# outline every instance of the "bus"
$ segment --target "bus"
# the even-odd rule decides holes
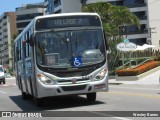
[[[73,95],[86,95],[87,101],[94,102],[96,99],[96,92],[104,92],[108,91],[108,76],[107,57],[106,53],[107,47],[106,39],[102,24],[100,17],[97,13],[62,13],[60,14],[48,15],[35,17],[21,33],[17,37],[14,42],[14,66],[16,77],[16,83],[22,94],[22,98],[25,99],[29,98],[29,95],[33,97],[36,105],[41,106],[45,98],[56,96]]]

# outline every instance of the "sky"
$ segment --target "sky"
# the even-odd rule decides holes
[[[15,8],[20,7],[22,7],[23,4],[27,4],[34,3],[44,2],[44,0],[1,0],[0,5],[0,17],[4,12],[8,12],[13,11],[14,13],[15,9]]]

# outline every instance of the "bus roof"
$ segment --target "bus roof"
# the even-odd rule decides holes
[[[92,15],[99,16],[97,13],[90,13],[82,12],[78,12],[76,13],[65,13],[53,14],[49,15],[39,16],[35,17],[35,19],[45,18],[54,17],[69,16],[78,16],[76,15],[82,16],[80,15],[85,16],[91,15],[92,17]]]

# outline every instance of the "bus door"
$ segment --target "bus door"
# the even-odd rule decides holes
[[[20,73],[20,68],[18,67],[19,53],[18,47],[16,42],[15,45],[14,50],[15,48],[14,57],[14,64],[15,62],[14,67],[16,74],[16,83],[20,90],[22,90],[22,83]]]
[[[30,93],[28,91],[28,86],[26,72],[26,67],[25,54],[25,44],[22,44],[22,72],[23,70],[22,74],[23,72],[22,76],[24,81],[25,87],[25,91],[23,91],[27,93],[26,94]]]

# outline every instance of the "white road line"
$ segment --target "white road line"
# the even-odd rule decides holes
[[[10,85],[8,85],[1,85],[5,87],[8,86]]]
[[[124,89],[128,89],[141,90],[147,90],[152,91],[150,90],[155,91],[160,90],[160,89],[156,89],[144,88],[137,88],[125,87],[120,87],[114,86],[110,86],[111,88]]]
[[[3,93],[4,94],[8,92],[0,91],[0,93]]]
[[[123,120],[131,120],[131,119],[120,117],[114,117],[112,118]]]
[[[3,85],[0,85],[0,88],[2,86],[3,87],[14,86],[16,86],[16,84],[7,84]]]
[[[115,117],[111,115],[102,113],[90,111],[92,113],[104,116],[109,117],[110,117],[121,120],[133,120],[131,119],[130,119],[122,117]]]

